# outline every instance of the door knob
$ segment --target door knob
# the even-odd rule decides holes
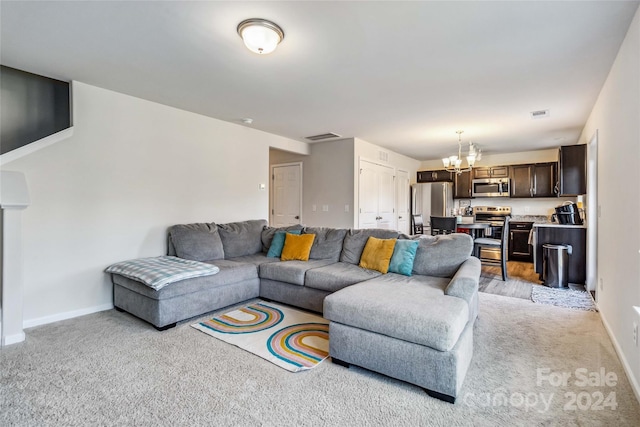
[[[300,219],[300,217],[301,216],[297,215],[293,218],[298,219]]]

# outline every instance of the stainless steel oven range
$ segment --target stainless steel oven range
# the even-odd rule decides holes
[[[503,230],[504,218],[511,215],[511,207],[505,206],[475,206],[473,210],[475,222],[483,222],[490,223],[492,226],[485,231],[485,237],[497,239],[501,239]],[[482,248],[480,254],[480,259],[500,260],[500,248]]]

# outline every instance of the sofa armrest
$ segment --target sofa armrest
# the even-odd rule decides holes
[[[445,294],[461,298],[471,304],[473,296],[478,292],[480,274],[481,270],[481,263],[479,259],[475,257],[469,257],[459,268],[445,289]]]

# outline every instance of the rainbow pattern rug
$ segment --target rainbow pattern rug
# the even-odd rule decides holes
[[[329,322],[322,317],[283,306],[274,303],[254,302],[196,324],[190,325],[207,334],[257,355],[287,370],[294,372],[311,369],[328,357],[329,341]]]

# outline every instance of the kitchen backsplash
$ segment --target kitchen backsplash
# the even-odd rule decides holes
[[[512,215],[511,220],[512,221],[534,222],[535,223],[544,223],[551,222],[551,216],[541,215]]]
[[[512,216],[530,216],[537,217],[541,216],[550,219],[551,215],[555,212],[555,207],[563,204],[565,201],[576,202],[576,197],[564,197],[562,198],[550,198],[530,199],[508,198],[486,198],[464,199],[456,200],[455,206],[457,209],[460,205],[465,206],[471,202],[471,206],[510,206],[512,209]]]

